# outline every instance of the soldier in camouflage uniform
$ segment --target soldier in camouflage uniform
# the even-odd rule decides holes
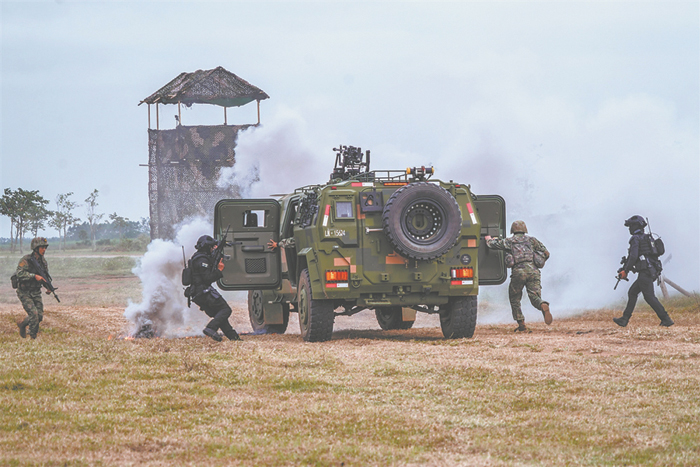
[[[540,269],[550,254],[544,245],[534,237],[526,235],[528,229],[523,221],[514,221],[510,231],[513,235],[508,238],[493,238],[486,235],[487,246],[492,249],[506,250],[506,265],[512,269],[511,280],[509,286],[509,298],[512,310],[513,318],[518,324],[515,332],[524,332],[529,331],[525,325],[521,307],[522,289],[526,288],[531,304],[536,308],[542,311],[545,322],[548,326],[552,321],[552,316],[549,309],[549,303],[541,299],[541,280]]]
[[[32,253],[23,257],[19,262],[16,272],[18,282],[17,295],[25,310],[28,316],[24,320],[17,323],[21,337],[25,339],[27,327],[29,327],[30,338],[35,339],[39,330],[39,324],[43,319],[43,303],[41,295],[41,289],[44,279],[34,271],[29,262],[31,255],[43,266],[44,270],[48,272],[48,265],[44,257],[45,252],[49,245],[47,239],[43,237],[36,237],[31,242]],[[48,290],[45,290],[47,294],[52,293]]]

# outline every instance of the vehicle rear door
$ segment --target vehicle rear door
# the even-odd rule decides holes
[[[280,221],[280,204],[275,199],[226,199],[218,202],[215,207],[214,224],[214,232],[218,240],[229,229],[227,240],[232,246],[225,247],[224,254],[231,257],[224,260],[223,276],[217,283],[222,290],[230,290],[273,289],[279,287],[281,280],[281,262],[280,247],[272,251],[266,246],[269,240],[279,241]]]
[[[504,260],[504,251],[500,250],[493,250],[488,248],[484,239],[486,235],[493,237],[506,236],[506,220],[505,201],[500,195],[479,195],[474,202],[481,224],[480,243],[478,255],[478,263],[479,285],[495,285],[502,284],[507,278],[507,270]]]

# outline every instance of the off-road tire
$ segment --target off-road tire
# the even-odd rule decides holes
[[[443,335],[447,339],[468,338],[472,338],[475,330],[477,315],[477,296],[468,296],[466,297],[452,297],[448,304],[440,308],[440,322]]]
[[[334,320],[335,316],[332,302],[328,300],[320,300],[312,298],[311,282],[308,268],[301,271],[297,295],[297,299],[300,329],[301,335],[304,341],[309,342],[321,342],[330,340],[332,336]]]
[[[248,307],[250,323],[255,333],[264,333],[285,334],[289,320],[289,304],[283,304],[283,324],[264,324],[264,306],[262,298],[263,294],[262,290],[250,290],[248,293]]]
[[[403,321],[402,307],[398,306],[393,307],[381,307],[375,309],[375,313],[378,323],[382,330],[405,330],[410,329],[413,325],[415,321]]]
[[[382,218],[384,232],[396,252],[407,258],[421,260],[431,260],[446,254],[455,244],[461,231],[462,221],[461,213],[458,203],[452,194],[438,185],[426,182],[416,182],[404,186],[393,193],[385,205]]]

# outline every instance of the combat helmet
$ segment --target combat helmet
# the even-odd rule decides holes
[[[640,229],[646,227],[647,224],[643,217],[639,215],[635,215],[624,221],[624,226],[628,227],[632,227],[634,225],[638,225]]]
[[[521,220],[517,220],[512,223],[510,231],[511,234],[520,233],[528,233],[527,228],[525,222]]]
[[[31,244],[31,249],[34,250],[39,247],[48,247],[49,245],[47,238],[43,237],[36,237],[32,239]]]
[[[208,235],[202,235],[198,240],[195,247],[198,251],[203,251],[208,252],[215,244],[216,246],[216,241],[212,237]]]

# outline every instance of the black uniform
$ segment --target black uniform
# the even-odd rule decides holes
[[[192,301],[196,304],[209,316],[213,318],[207,325],[204,331],[205,334],[217,340],[217,332],[220,328],[229,340],[240,340],[239,336],[228,321],[232,310],[216,288],[211,284],[223,276],[222,272],[213,264],[213,258],[209,252],[197,251],[191,259],[192,271],[192,278],[191,295]]]
[[[656,313],[663,326],[670,326],[674,324],[670,317],[655,295],[653,284],[661,272],[661,264],[656,256],[652,252],[651,240],[643,231],[644,226],[638,223],[630,222],[635,218],[631,218],[626,223],[630,228],[631,237],[629,241],[629,248],[626,262],[618,272],[625,270],[625,273],[634,272],[638,273],[638,278],[630,287],[628,294],[628,302],[621,318],[613,318],[619,326],[626,326],[634,310],[640,291],[645,300]]]

